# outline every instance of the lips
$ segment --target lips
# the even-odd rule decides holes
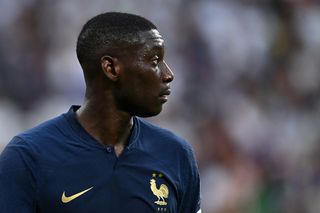
[[[169,87],[168,89],[166,89],[160,93],[160,96],[169,96],[171,93],[171,91]]]
[[[168,96],[172,93],[171,92],[170,88],[167,88],[161,92],[159,96],[160,101],[164,103],[165,102],[168,100]]]

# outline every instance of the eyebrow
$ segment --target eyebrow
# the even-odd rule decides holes
[[[162,51],[163,50],[165,46],[163,45],[155,44],[157,45],[153,45],[151,48],[151,50],[161,50]]]
[[[152,46],[150,50],[152,53],[156,53],[158,55],[162,57],[164,56],[165,48],[165,46],[163,45],[155,45],[153,46]]]

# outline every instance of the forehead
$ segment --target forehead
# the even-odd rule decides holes
[[[138,33],[140,34],[140,41],[143,46],[143,49],[148,50],[158,49],[161,50],[164,48],[164,40],[160,33],[155,29]]]

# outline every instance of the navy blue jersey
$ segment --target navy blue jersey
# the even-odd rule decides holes
[[[193,213],[200,212],[200,201],[199,197],[200,185],[198,170],[191,147],[182,139],[166,130],[151,124],[142,119],[134,117],[134,125],[128,145],[118,158],[112,146],[103,146],[87,133],[77,121],[75,111],[78,107],[73,106],[67,113],[46,122],[13,138],[1,154],[0,159],[0,211],[6,213],[92,213],[153,213],[157,212],[178,213]]]

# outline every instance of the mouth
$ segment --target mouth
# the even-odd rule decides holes
[[[160,93],[159,98],[162,103],[164,103],[168,101],[168,97],[171,93],[171,92],[170,88],[168,88],[166,89]]]

